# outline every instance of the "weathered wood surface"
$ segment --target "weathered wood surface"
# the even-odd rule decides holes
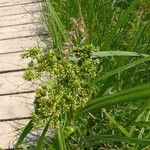
[[[11,53],[0,55],[0,73],[4,72],[8,72],[14,70],[18,70],[25,69],[27,65],[29,59],[22,59],[21,56],[21,52],[16,52],[18,53]]]
[[[27,24],[40,22],[40,12],[37,12],[33,14],[32,15],[27,13],[28,14],[22,14],[11,16],[6,16],[0,17],[0,27],[14,26],[18,25]]]
[[[14,120],[15,121],[0,122],[0,147],[4,149],[12,149],[15,145],[17,137],[18,132],[19,134],[19,129],[20,129],[26,125],[29,121],[30,120],[25,119],[23,120],[16,121]]]
[[[36,0],[1,0],[0,3],[0,7],[6,7],[15,5],[28,4],[33,3],[38,1]]]
[[[39,83],[32,83],[23,79],[22,76],[23,76],[23,72],[12,72],[8,73],[0,74],[0,95],[8,94],[19,93],[24,92],[28,92],[33,91],[38,84]]]
[[[1,40],[0,41],[0,55],[4,53],[10,53],[15,52],[22,51],[26,49],[30,49],[34,47],[35,46],[40,44],[41,45],[42,43],[39,37],[37,36],[33,36],[35,37],[28,37],[15,39]]]
[[[26,118],[30,118],[33,111],[33,106],[32,104],[34,100],[34,96],[33,92],[36,87],[38,83],[33,83],[26,81],[22,78],[23,74],[23,71],[26,67],[28,60],[22,60],[20,56],[21,52],[25,49],[30,49],[37,45],[43,45],[43,43],[38,35],[43,33],[38,31],[43,29],[40,24],[41,20],[40,10],[41,12],[41,4],[34,0],[0,0],[0,148],[7,149],[13,149],[14,147],[17,132],[14,132],[22,127],[21,123],[22,124],[26,125],[29,120]]]
[[[24,93],[26,94],[21,94],[11,95],[1,96],[0,99],[0,121],[6,120],[14,118],[27,117],[31,116],[31,114],[33,110],[33,105],[32,103],[34,98],[34,94],[32,93],[28,94]]]
[[[17,5],[5,7],[0,7],[0,17],[8,16],[12,16],[15,15],[28,13],[32,15],[34,12],[37,12],[41,10],[41,7],[39,3],[33,3],[29,4]]]
[[[39,27],[40,29],[40,24],[38,23],[33,23],[35,24],[30,24],[20,25],[2,28],[0,30],[0,40],[4,40],[16,38],[26,37],[31,36],[35,36],[39,34],[38,31]]]

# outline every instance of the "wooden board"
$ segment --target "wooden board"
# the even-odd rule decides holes
[[[16,121],[0,122],[0,148],[7,149],[15,148],[14,147],[16,142],[17,134],[22,130],[17,130],[22,128],[30,121],[25,119],[23,120]]]
[[[22,78],[23,74],[23,72],[12,72],[8,73],[0,74],[0,95],[7,94],[22,92],[24,92],[33,91],[37,85],[38,84],[34,84],[25,80]]]
[[[11,39],[0,41],[0,54],[5,53],[21,51],[28,49],[30,49],[36,46],[37,45],[41,44],[41,45],[45,44],[40,40],[40,38],[36,36],[32,37],[21,38],[15,39]]]
[[[4,122],[0,122],[0,147],[4,149],[13,149],[17,140],[18,137],[24,128],[28,123],[31,120],[27,119],[21,119],[23,120],[10,121]],[[32,133],[28,134],[27,138],[26,139],[27,143],[30,144],[37,143],[37,141],[41,135],[44,129],[45,128],[39,128],[41,129],[37,128],[39,129],[32,131]],[[49,128],[46,135],[49,140],[52,139],[55,135],[55,131],[56,130]],[[27,150],[25,149],[27,148],[23,149],[21,150]]]
[[[26,68],[27,64],[29,59],[22,59],[21,56],[21,52],[16,52],[18,53],[11,53],[0,55],[0,73],[3,72],[7,71],[18,70]]]
[[[0,96],[0,120],[5,120],[10,119],[23,117],[27,117],[31,116],[32,111],[33,113],[33,107],[34,95],[33,93],[29,93],[27,94],[18,94],[14,95]]]
[[[1,31],[1,27],[5,27],[10,26],[19,25],[32,23],[41,22],[40,19],[40,12],[37,12],[31,15],[32,14],[21,14],[12,16],[8,16],[0,17],[0,29]]]
[[[0,7],[3,7],[15,5],[26,4],[35,2],[38,0],[1,0],[0,3]]]
[[[25,4],[12,6],[4,7],[0,7],[0,17],[6,16],[10,16],[15,15],[27,13],[31,14],[35,12],[40,11],[41,9],[40,5],[42,4],[38,3],[32,3],[30,4]]]
[[[40,44],[45,46],[41,41],[44,36],[37,36],[44,33],[38,31],[43,31],[41,25],[40,26],[41,20],[40,16],[41,8],[41,3],[38,3],[37,0],[0,0],[0,148],[7,149],[14,149],[14,142],[17,137],[18,130],[23,126],[29,122],[29,119],[33,110],[34,93],[33,92],[40,83],[36,83],[25,81],[22,77],[24,72],[20,70],[24,70],[28,61],[29,60],[21,60],[20,53],[25,49],[30,49]],[[30,138],[31,140],[34,138]]]
[[[21,25],[8,27],[0,28],[0,40],[3,40],[17,38],[30,36],[34,36],[39,34],[38,31],[41,25],[38,23],[33,24]]]

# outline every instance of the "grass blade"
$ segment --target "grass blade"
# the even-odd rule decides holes
[[[129,134],[127,130],[120,124],[115,120],[115,118],[110,115],[105,111],[107,110],[103,110],[106,116],[110,121],[113,125],[114,125],[127,137],[129,137]]]
[[[106,96],[94,99],[87,103],[87,104],[84,108],[80,108],[78,111],[78,115],[81,114],[87,113],[98,107],[100,108],[102,107],[109,106],[113,104],[117,104],[119,103],[132,101],[136,101],[142,98],[149,98],[150,96],[150,83],[149,83],[133,88],[132,88],[128,90],[123,91],[116,94],[114,94],[110,96]]]
[[[145,127],[143,126],[148,127],[150,127],[150,121],[139,121],[134,124],[137,125],[141,127]]]
[[[49,127],[50,122],[50,118],[44,129],[41,136],[40,137],[37,143],[36,150],[41,150],[43,145],[44,139]]]
[[[141,145],[150,145],[150,139],[146,139],[134,138],[123,137],[119,136],[118,138],[118,136],[110,135],[100,135],[98,136],[93,136],[87,137],[87,141],[92,144],[94,143],[98,144],[104,141],[119,142],[131,143],[135,143]]]
[[[150,107],[150,100],[148,100],[144,103],[145,104],[141,106],[143,107],[141,107],[139,112],[134,114],[134,115],[135,116],[131,117],[131,121],[128,123],[131,127],[132,126],[130,131],[129,134],[132,135],[134,131],[136,128],[135,129],[136,123],[136,122],[140,122],[140,121],[144,114]]]
[[[58,135],[59,149],[62,150],[67,150],[66,147],[65,142],[65,138],[64,138],[62,130],[59,128],[58,131]]]
[[[134,67],[144,62],[150,61],[150,57],[145,57],[147,58],[138,59],[140,60],[135,61],[123,66],[119,67],[118,68],[108,72],[101,76],[96,78],[93,82],[94,84],[107,78],[111,76],[126,70]]]
[[[66,33],[65,29],[58,16],[56,12],[55,11],[55,10],[49,0],[44,0],[46,1],[48,10],[52,17],[56,23],[56,25],[57,25],[59,29],[61,34],[65,40],[69,40],[69,38]]]
[[[140,0],[134,0],[129,7],[125,13],[121,16],[120,17],[120,18],[117,23],[116,25],[110,33],[104,40],[104,42],[101,49],[103,51],[110,49],[109,48],[110,43],[114,40],[113,39],[116,35],[118,30],[122,28],[126,21],[128,20],[129,16],[129,15],[134,9],[137,5],[139,1]]]
[[[19,148],[18,147],[23,141],[32,129],[33,127],[33,122],[31,119],[29,123],[28,123],[23,131],[20,136],[15,146],[15,148]]]
[[[99,52],[93,52],[92,55],[93,58],[102,57],[107,57],[122,56],[140,56],[149,57],[150,55],[140,53],[127,51],[103,51]]]

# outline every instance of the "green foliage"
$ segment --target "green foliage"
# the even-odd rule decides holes
[[[40,87],[36,89],[36,95],[34,104],[35,106],[35,114],[34,119],[37,121],[42,121],[47,118],[51,117],[50,125],[54,127],[59,127],[60,123],[62,117],[69,113],[70,120],[74,116],[70,113],[82,106],[82,108],[95,92],[94,88],[90,86],[90,81],[95,78],[100,68],[100,61],[97,59],[91,57],[91,53],[96,49],[91,45],[87,46],[74,47],[69,49],[67,54],[63,51],[59,54],[53,50],[49,50],[43,53],[42,54],[42,50],[37,53],[33,56],[32,53],[37,50],[37,49],[25,52],[22,56],[28,56],[32,59],[24,75],[25,79],[43,78],[44,74],[43,73],[47,76],[44,81],[44,82]],[[75,56],[78,61],[75,62],[67,58]]]
[[[149,126],[150,112],[149,108],[150,104],[149,100],[150,96],[150,70],[149,63],[150,59],[149,52],[150,32],[149,9],[149,2],[145,0],[124,0],[120,1],[110,0],[62,0],[45,0],[43,4],[43,11],[49,33],[52,38],[51,49],[44,50],[39,46],[31,50],[24,52],[22,56],[31,60],[28,65],[26,72],[25,70],[24,78],[29,81],[34,80],[38,80],[41,82],[35,93],[35,99],[34,104],[35,110],[32,122],[28,124],[18,140],[17,147],[19,146],[33,127],[44,126],[44,130],[36,144],[35,149],[61,150],[84,149],[98,150],[105,149],[126,149],[137,150],[148,149],[150,144],[150,130]],[[49,127],[55,128],[57,135],[52,139],[47,141],[46,133]]]
[[[44,148],[43,146],[44,144],[43,145],[45,137],[48,130],[51,118],[50,118],[45,127],[37,143],[36,150],[40,150]]]
[[[31,120],[26,126],[22,133],[21,134],[15,146],[15,148],[17,148],[21,145],[23,141],[31,131],[33,128],[33,121]]]
[[[105,96],[98,98],[97,98],[93,100],[88,102],[86,106],[83,108],[85,109],[81,108],[81,110],[79,112],[80,114],[88,112],[91,110],[95,109],[97,107],[103,107],[108,105],[108,106],[112,104],[117,104],[123,102],[134,101],[135,99],[135,101],[140,99],[142,98],[146,99],[144,98],[149,98],[150,96],[150,91],[149,86],[150,88],[150,83],[148,83],[146,84],[141,86],[126,90],[127,91],[123,91],[119,93],[111,95],[112,96]]]

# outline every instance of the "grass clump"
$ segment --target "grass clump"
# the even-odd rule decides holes
[[[28,81],[38,79],[43,83],[36,89],[36,94],[34,103],[35,109],[33,118],[22,133],[17,143],[16,148],[33,128],[39,126],[43,126],[44,130],[34,146],[35,149],[63,150],[80,149],[100,150],[105,149],[124,149],[139,150],[148,148],[150,144],[150,133],[149,126],[150,113],[149,109],[150,103],[150,85],[149,80],[150,70],[149,63],[150,59],[149,52],[149,35],[150,31],[149,12],[147,8],[149,8],[149,1],[131,0],[116,1],[112,0],[88,0],[63,0],[65,1],[44,0],[43,6],[45,19],[49,33],[53,40],[51,48],[44,51],[42,48],[38,47],[24,53],[23,57],[32,58],[30,62],[24,76]],[[53,139],[47,139],[47,133],[49,127],[55,128],[56,134]]]
[[[73,116],[73,111],[77,110],[81,106],[85,106],[85,105],[95,92],[94,88],[90,85],[91,79],[95,78],[98,72],[100,67],[100,63],[99,59],[91,58],[91,52],[96,49],[91,45],[85,45],[87,46],[75,47],[69,50],[69,51],[66,55],[66,52],[59,54],[53,50],[49,50],[41,54],[40,51],[33,56],[33,55],[29,58],[35,59],[30,62],[29,67],[25,74],[26,79],[30,81],[30,79],[37,78],[42,78],[42,72],[46,72],[48,77],[40,87],[36,89],[35,106],[35,116],[39,121],[43,121],[51,116],[51,122],[50,122],[53,127],[59,127],[61,118],[69,112],[70,121]],[[25,52],[23,57],[28,57],[28,53],[34,52],[33,50]],[[32,73],[28,73],[32,70]],[[30,65],[32,62],[32,66]]]

